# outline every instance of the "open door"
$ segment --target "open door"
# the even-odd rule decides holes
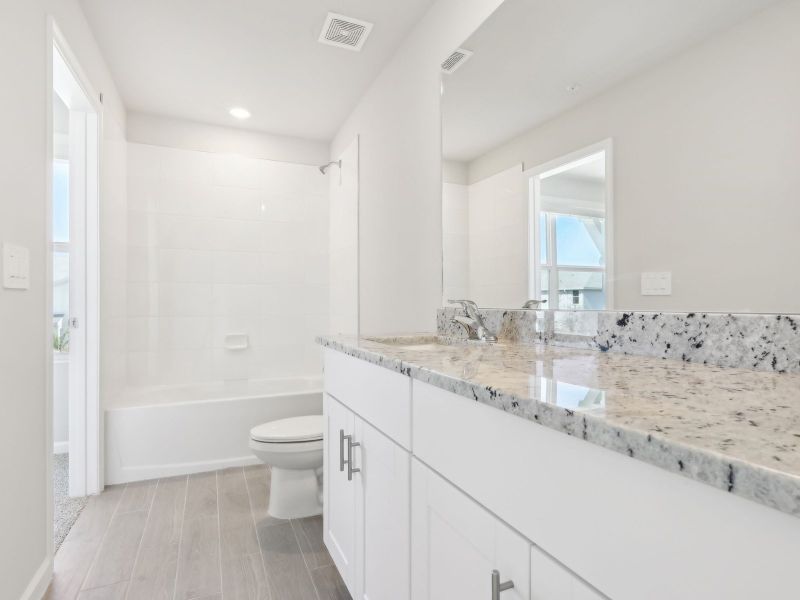
[[[99,366],[99,295],[98,291],[99,187],[100,106],[66,45],[54,30],[53,53],[53,108],[66,110],[66,138],[62,130],[62,145],[57,143],[59,131],[55,131],[53,164],[52,243],[54,279],[53,298],[53,342],[56,360],[68,361],[66,381],[58,378],[58,364],[54,364],[56,376],[53,381],[54,419],[59,418],[59,393],[65,394],[68,440],[54,440],[69,448],[69,496],[82,496],[99,493],[102,489],[100,445]],[[66,191],[66,198],[59,196],[59,185],[62,193]],[[60,425],[54,421],[54,433]]]

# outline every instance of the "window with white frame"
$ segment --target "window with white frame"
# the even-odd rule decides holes
[[[572,159],[559,166],[533,176],[533,209],[531,213],[532,251],[531,296],[542,301],[543,308],[566,310],[571,309],[601,310],[609,308],[608,285],[607,185],[606,178],[606,151],[600,151],[578,159]]]

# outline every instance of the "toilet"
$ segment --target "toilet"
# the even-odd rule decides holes
[[[249,446],[256,457],[266,464],[271,465],[271,483],[268,512],[271,516],[282,519],[292,519],[318,515],[322,513],[322,497],[323,433],[324,421],[322,415],[311,415],[277,420],[265,423],[251,429]]]

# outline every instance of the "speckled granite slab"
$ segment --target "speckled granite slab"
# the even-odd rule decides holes
[[[481,309],[488,327],[503,340],[519,343],[542,343],[634,355],[658,357],[717,366],[744,368],[766,371],[800,373],[800,315],[786,315],[695,313],[664,313],[597,311],[552,311]],[[452,318],[461,309],[441,308],[437,315],[437,326],[439,334],[461,338],[465,337],[462,327],[452,323]]]
[[[402,338],[383,338],[381,342],[341,336],[318,337],[320,344],[570,435],[800,517],[800,375],[721,367],[544,344],[511,344],[479,345],[435,342],[431,337],[414,337],[404,346]]]

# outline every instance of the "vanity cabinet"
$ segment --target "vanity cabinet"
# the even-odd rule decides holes
[[[446,390],[327,348],[325,352],[325,401],[326,426],[324,540],[353,597],[362,600],[552,600],[675,600],[794,598],[800,582],[796,566],[800,542],[797,518],[613,451]],[[513,581],[515,587],[492,594],[492,572],[498,570],[498,583]]]
[[[481,506],[416,459],[412,459],[412,599],[419,600],[457,599],[462,600],[530,600],[530,543]],[[513,586],[503,591],[493,590],[494,576],[499,584],[513,582]]]
[[[348,440],[343,436],[355,433],[355,418],[354,414],[327,394],[323,397],[323,410],[326,422],[323,473],[324,496],[323,501],[324,541],[337,568],[348,589],[352,592],[355,579],[356,549],[356,509],[357,481],[348,480],[347,464],[345,464]]]
[[[603,600],[605,597],[596,591],[536,546],[532,546],[530,561],[531,583],[531,600]]]
[[[324,475],[324,541],[353,598],[375,600],[407,600],[410,596],[410,515],[409,500],[410,478],[410,452],[385,431],[408,441],[410,437],[410,380],[402,376],[383,378],[368,365],[347,357],[326,357],[326,380],[324,400],[324,413],[326,417]],[[360,381],[366,385],[350,385]],[[404,413],[407,425],[403,429]]]
[[[358,475],[359,488],[356,504],[356,529],[359,542],[356,547],[356,597],[365,600],[407,600],[410,596],[409,566],[410,560],[410,517],[409,498],[410,476],[410,453],[363,420],[357,419],[357,438],[361,444],[358,455],[360,471]]]

